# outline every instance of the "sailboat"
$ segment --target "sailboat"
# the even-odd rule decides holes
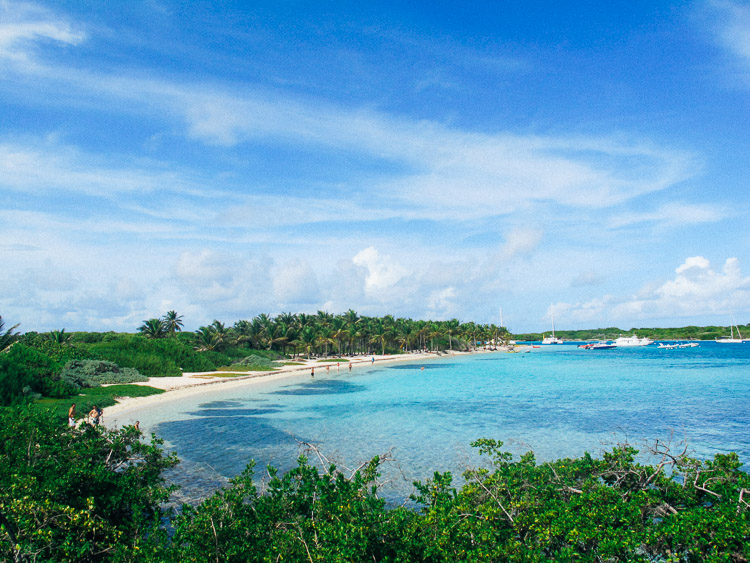
[[[714,340],[718,343],[746,343],[750,342],[750,339],[743,339],[735,320],[733,316],[732,317],[730,327],[730,337],[718,337]],[[735,338],[734,332],[735,328],[737,332],[737,337]]]
[[[543,337],[542,344],[563,344],[563,340],[558,338],[555,336],[554,315],[552,315],[552,336]]]

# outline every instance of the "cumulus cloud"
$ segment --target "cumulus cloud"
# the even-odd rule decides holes
[[[583,323],[598,322],[621,322],[630,323],[640,320],[674,317],[702,317],[726,314],[732,311],[750,311],[750,277],[743,276],[738,258],[727,258],[720,270],[713,268],[709,260],[701,255],[688,258],[675,269],[675,278],[659,283],[645,286],[636,293],[623,297],[610,294],[577,304],[559,303],[555,305],[555,311],[562,313],[569,319]]]
[[[381,256],[379,252],[376,248],[371,246],[362,250],[353,257],[352,261],[355,265],[364,267],[367,271],[367,275],[365,281],[365,287],[366,293],[373,295],[381,294],[394,285],[405,276],[406,270],[401,266],[393,262],[389,256]]]
[[[431,318],[442,319],[455,316],[456,310],[454,299],[456,296],[456,290],[453,286],[442,289],[433,291],[429,295],[427,301],[428,308],[431,314]]]
[[[317,303],[320,299],[320,291],[317,277],[312,267],[306,260],[294,259],[280,266],[273,275],[273,288],[276,299],[282,303],[299,305]]]

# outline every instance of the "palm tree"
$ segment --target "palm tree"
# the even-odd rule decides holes
[[[325,325],[321,325],[317,327],[317,341],[324,346],[324,356],[328,357],[328,346],[335,343],[334,332],[329,326]]]
[[[235,337],[233,341],[234,345],[242,345],[247,344],[251,348],[255,346],[257,335],[253,324],[246,320],[240,320],[235,322],[232,330]]]
[[[182,330],[183,324],[182,320],[183,316],[178,314],[173,310],[169,310],[162,319],[166,330],[171,336],[175,336],[176,332],[180,332]]]
[[[196,348],[199,351],[207,351],[214,350],[219,342],[219,339],[216,332],[212,326],[203,326],[196,330],[195,332],[198,344]]]
[[[340,356],[342,352],[342,342],[347,339],[346,324],[346,320],[340,316],[336,316],[332,322],[331,327],[332,333],[332,337],[337,344],[338,354]]]
[[[460,324],[457,319],[451,319],[444,323],[444,332],[448,335],[449,339],[449,349],[452,349],[452,336],[458,333],[459,328]]]
[[[224,324],[217,320],[214,320],[209,326],[210,330],[214,332],[215,338],[215,342],[214,349],[218,350],[223,348],[226,345],[230,335],[229,329],[226,328]]]
[[[150,338],[162,338],[167,333],[162,319],[154,318],[143,321],[144,324],[139,327],[138,331]]]
[[[71,335],[65,333],[65,329],[51,331],[49,334],[49,339],[54,342],[61,345],[66,343],[71,337]]]
[[[308,359],[310,359],[315,348],[318,339],[316,331],[310,326],[305,326],[302,330],[299,335],[299,339],[296,341],[303,349],[307,354]]]
[[[13,331],[18,327],[20,323],[17,324],[11,327],[3,333],[4,322],[1,315],[0,317],[0,352],[3,352],[9,348],[16,339],[17,335]]]

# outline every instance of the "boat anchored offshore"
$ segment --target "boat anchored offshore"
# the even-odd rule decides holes
[[[618,347],[625,347],[646,346],[651,344],[655,341],[645,337],[641,338],[634,334],[631,336],[622,336],[616,339],[613,343]]]
[[[592,350],[610,349],[618,347],[615,344],[606,341],[601,341],[597,342],[589,343],[584,345],[580,345],[579,348],[582,348]]]
[[[664,343],[660,343],[657,348],[664,349],[672,349],[689,348],[698,347],[699,343],[695,342],[681,343],[676,342],[671,344]]]
[[[718,343],[746,343],[750,342],[750,339],[743,339],[738,327],[735,322],[733,317],[732,320],[732,324],[730,324],[730,337],[718,337],[714,340]],[[734,332],[735,328],[737,332],[737,337],[735,338]]]
[[[556,337],[555,335],[554,316],[552,316],[552,335],[543,338],[542,343],[546,345],[551,344],[562,344],[564,343],[562,339]]]

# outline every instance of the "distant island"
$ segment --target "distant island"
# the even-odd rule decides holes
[[[627,330],[615,327],[577,330],[555,330],[556,337],[569,341],[612,340],[624,335],[636,334],[640,337],[645,337],[655,340],[711,340],[729,335],[730,329],[726,326],[694,326],[693,325],[675,328],[631,328]],[[512,334],[513,340],[528,341],[540,341],[548,333],[530,333]],[[740,331],[744,334],[750,334],[750,324],[739,325]]]

